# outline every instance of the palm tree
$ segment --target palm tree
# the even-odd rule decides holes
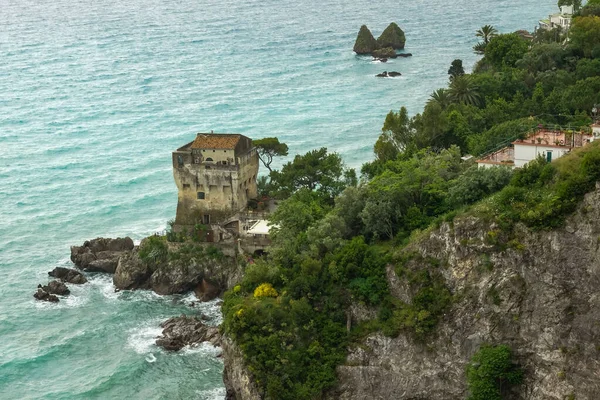
[[[430,98],[427,103],[430,104],[437,104],[443,109],[447,108],[450,105],[451,101],[448,91],[448,90],[442,88],[434,91],[430,96]]]
[[[479,106],[481,103],[481,96],[479,92],[479,89],[469,75],[462,75],[464,76],[459,76],[452,80],[448,90],[448,96],[452,101],[469,105]]]
[[[487,45],[492,38],[498,34],[498,32],[493,26],[489,25],[486,25],[477,30],[476,35],[477,37],[481,37],[483,40],[484,45]]]
[[[478,42],[477,44],[473,46],[473,49],[476,54],[483,55],[485,51],[486,45],[486,44],[482,42]]]

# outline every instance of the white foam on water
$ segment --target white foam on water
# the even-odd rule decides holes
[[[132,348],[137,354],[146,354],[150,353],[154,357],[152,353],[158,349],[155,343],[157,337],[163,332],[157,321],[152,321],[137,327],[130,330],[127,342],[128,347]],[[153,361],[145,360],[149,362],[155,362]]]
[[[153,353],[149,353],[149,355],[144,359],[149,363],[153,363],[157,361],[157,360]]]
[[[217,388],[205,390],[200,390],[196,391],[199,400],[222,400],[225,398],[226,394],[226,390],[223,386],[222,388]]]
[[[203,342],[199,344],[191,346],[185,346],[180,352],[181,355],[201,354],[201,355],[217,357],[222,353],[221,347],[212,345],[210,342]]]

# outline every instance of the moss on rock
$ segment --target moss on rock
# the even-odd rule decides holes
[[[404,49],[406,40],[404,32],[402,30],[396,23],[392,22],[383,32],[377,40],[377,43],[380,48],[385,48],[390,47],[394,49]]]
[[[360,29],[353,49],[356,54],[363,55],[371,54],[371,53],[379,48],[377,41],[374,37],[371,32],[366,25],[362,25]]]
[[[396,51],[391,47],[388,47],[384,48],[378,49],[372,52],[372,56],[378,58],[394,58],[398,55],[396,55]]]

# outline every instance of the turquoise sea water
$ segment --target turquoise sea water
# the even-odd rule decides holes
[[[471,52],[476,28],[489,23],[504,32],[533,28],[537,20],[554,10],[555,0],[376,1],[292,0],[235,1],[95,0],[0,0],[0,399],[155,399],[223,399],[221,376],[222,362],[214,356],[219,350],[206,346],[176,354],[163,353],[152,344],[160,321],[183,312],[195,312],[186,305],[194,297],[158,296],[148,292],[113,292],[110,275],[90,275],[90,284],[71,287],[73,294],[56,305],[34,302],[32,295],[38,283],[47,283],[47,271],[58,265],[69,266],[69,246],[97,236],[125,236],[139,239],[164,227],[175,214],[176,194],[170,167],[170,151],[192,139],[196,131],[235,132],[255,138],[277,136],[290,145],[290,155],[325,146],[342,154],[347,164],[357,167],[371,158],[371,150],[387,112],[405,105],[411,114],[420,111],[430,92],[446,83],[449,62],[460,57],[470,69],[477,57]],[[415,56],[382,64],[354,56],[351,49],[360,24],[367,24],[376,36],[393,20],[406,31],[407,49]],[[220,319],[218,306],[214,301],[197,310]],[[402,72],[401,78],[381,79],[373,76],[386,69]]]

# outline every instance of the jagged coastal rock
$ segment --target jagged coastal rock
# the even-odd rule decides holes
[[[38,300],[42,301],[55,302],[59,302],[59,298],[55,295],[54,294],[50,294],[47,292],[42,289],[44,288],[38,287],[37,291],[35,292],[33,296]]]
[[[105,272],[114,273],[116,269],[120,256],[134,248],[133,240],[128,237],[123,238],[112,239],[104,238],[97,238],[86,242],[81,246],[71,246],[71,261],[79,268],[85,271],[96,272]]]
[[[75,284],[83,284],[88,282],[85,276],[80,272],[76,270],[62,267],[57,267],[48,273],[49,276],[59,279],[64,282]]]
[[[373,53],[379,47],[376,40],[366,25],[362,25],[360,29],[356,40],[354,46],[353,51],[360,55],[369,55]]]
[[[380,48],[391,48],[395,50],[399,50],[404,49],[406,40],[404,32],[402,30],[396,23],[392,22],[382,33],[378,39],[377,38],[377,43]]]
[[[209,342],[215,346],[219,346],[221,341],[221,336],[219,332],[219,328],[205,325],[199,318],[184,315],[171,318],[159,325],[163,328],[162,335],[156,341],[156,345],[170,351],[177,351],[186,346],[190,346],[197,345],[203,342]]]
[[[482,343],[506,343],[513,349],[518,362],[526,372],[524,383],[506,395],[506,399],[561,400],[569,398],[586,399],[600,399],[600,368],[597,361],[600,356],[600,332],[596,324],[600,319],[600,248],[598,244],[600,232],[600,190],[588,194],[576,213],[570,217],[562,228],[550,231],[532,231],[522,226],[517,228],[514,236],[497,239],[502,235],[510,235],[494,224],[475,217],[463,217],[432,231],[405,251],[419,255],[407,263],[406,268],[422,268],[426,260],[440,260],[437,269],[456,298],[431,339],[421,344],[404,333],[393,339],[380,333],[371,334],[350,350],[346,363],[338,368],[339,385],[328,394],[330,399],[352,400],[377,398],[447,400],[464,399],[467,393],[465,371],[471,357]],[[409,302],[413,295],[391,269],[388,278],[394,296]],[[508,247],[497,245],[507,238]]]
[[[224,367],[223,374],[223,380],[226,390],[226,400],[259,400],[265,398],[258,390],[251,373],[247,369],[243,360],[243,355],[241,351],[233,341],[225,335],[221,340],[221,345],[223,352]]]
[[[38,285],[38,288],[40,288],[46,292],[50,294],[62,295],[66,295],[70,294],[70,291],[67,286],[63,283],[55,280],[56,281],[50,281],[46,286]]]
[[[362,25],[357,36],[353,49],[356,54],[361,55],[370,55],[377,59],[385,62],[390,58],[395,58],[399,56],[409,56],[413,55],[399,55],[395,51],[404,49],[406,41],[405,34],[396,23],[391,23],[383,32],[378,39],[375,39],[371,32],[366,25]]]

